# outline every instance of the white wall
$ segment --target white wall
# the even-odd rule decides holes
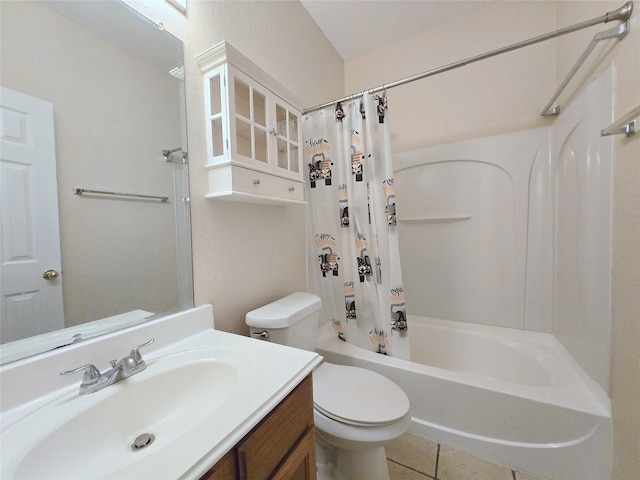
[[[65,324],[69,326],[139,308],[155,312],[174,310],[178,307],[173,169],[162,161],[161,149],[180,146],[180,128],[178,81],[160,68],[37,2],[2,2],[2,63],[2,85],[53,103],[62,254]],[[168,203],[86,198],[71,194],[74,187],[164,195],[171,197]],[[166,115],[167,110],[175,112],[173,116]]]
[[[343,62],[299,2],[287,1],[189,1],[186,17],[167,4],[156,0],[126,0],[130,4],[153,20],[164,23],[168,30],[183,40],[185,47],[185,76],[187,101],[194,267],[195,304],[212,303],[217,327],[231,332],[248,333],[243,320],[247,311],[295,291],[306,289],[306,246],[304,208],[265,206],[210,200],[204,198],[207,191],[206,153],[203,86],[201,74],[194,59],[197,54],[222,40],[227,41],[310,106],[343,95]]]
[[[393,128],[392,141],[394,151],[402,151],[424,146],[451,142],[462,139],[504,133],[548,125],[550,121],[537,116],[555,89],[555,55],[553,41],[528,47],[524,50],[512,52],[405,85],[388,91],[389,113]],[[555,29],[555,10],[553,2],[498,2],[474,11],[469,14],[345,63],[345,89],[347,94],[363,90],[439,67],[545,33]]]

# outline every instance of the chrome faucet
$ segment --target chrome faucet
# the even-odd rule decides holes
[[[93,364],[87,364],[71,370],[59,372],[62,377],[80,372],[84,372],[83,380],[79,388],[79,394],[82,395],[93,393],[103,389],[110,385],[117,383],[125,379],[142,371],[146,368],[146,364],[139,351],[140,348],[147,346],[154,342],[154,338],[141,345],[134,347],[129,354],[118,361],[112,359],[110,362],[112,368],[102,374]]]

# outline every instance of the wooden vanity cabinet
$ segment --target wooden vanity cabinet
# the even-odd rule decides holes
[[[312,379],[310,375],[302,382],[264,419],[209,471],[200,480],[316,480],[315,445],[315,429],[313,423],[313,402]]]
[[[237,480],[237,459],[236,451],[234,450],[229,452],[208,471],[200,480]]]

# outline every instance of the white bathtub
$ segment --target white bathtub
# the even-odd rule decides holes
[[[598,384],[586,375],[553,335],[421,317],[409,315],[412,361],[383,356],[348,344],[338,339],[329,323],[320,328],[316,349],[329,362],[368,368],[387,376],[404,389],[411,401],[412,424],[410,432],[440,443],[446,444],[514,469],[558,480],[602,480],[610,478],[612,439],[611,407],[608,397]]]

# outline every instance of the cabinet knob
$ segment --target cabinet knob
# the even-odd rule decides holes
[[[252,183],[255,185],[259,185],[260,183],[260,179],[254,179]]]
[[[295,187],[294,186],[290,186],[288,190],[290,191],[288,192],[293,192],[295,191]]]

